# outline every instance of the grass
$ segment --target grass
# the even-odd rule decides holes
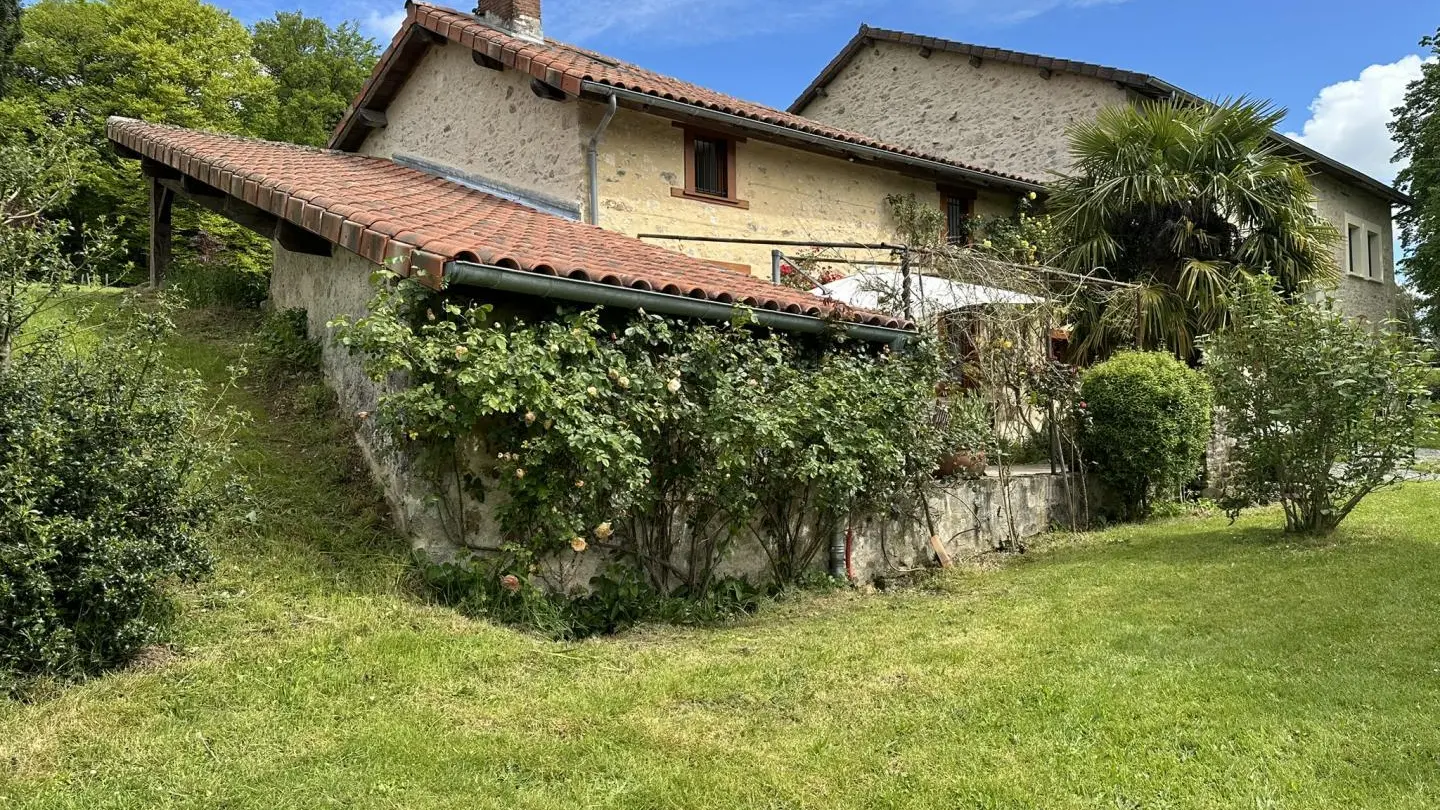
[[[1230,525],[1223,519],[1183,519],[1060,539],[1013,564],[941,576],[921,589],[879,596],[821,594],[768,608],[751,621],[711,630],[645,629],[612,639],[560,645],[466,618],[417,598],[409,583],[406,546],[383,526],[383,510],[317,388],[278,393],[259,383],[231,397],[256,417],[242,433],[241,461],[255,485],[251,501],[215,543],[221,564],[213,580],[188,592],[173,654],[148,656],[144,665],[24,703],[0,704],[0,808],[421,808],[494,807],[1426,808],[1440,805],[1440,573],[1440,484],[1415,484],[1370,498],[1336,536],[1323,543],[1297,542],[1277,532],[1278,514],[1261,512]],[[177,347],[183,359],[219,380],[253,321],[214,315],[194,318]]]

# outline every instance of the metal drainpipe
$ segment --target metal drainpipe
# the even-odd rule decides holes
[[[599,225],[598,157],[600,141],[616,113],[619,105],[615,93],[609,93],[605,114],[589,140],[586,154],[589,197],[587,215],[587,223],[594,225]]]
[[[837,529],[831,540],[829,559],[830,577],[842,581],[848,581],[846,559],[847,535],[849,531],[849,526],[842,529]]]

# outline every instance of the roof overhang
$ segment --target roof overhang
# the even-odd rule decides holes
[[[784,331],[814,332],[820,327],[837,329],[862,340],[889,343],[913,328],[908,321],[888,314],[825,304],[806,294],[619,234],[554,216],[385,159],[113,118],[107,120],[107,136],[120,156],[140,160],[146,179],[280,243],[293,252],[330,255],[336,245],[373,263],[438,287],[450,274],[473,265],[524,277],[531,290],[562,290],[549,296],[562,298],[593,290],[589,298],[568,298],[617,306],[640,305],[681,315],[712,318],[739,308],[753,313],[755,322]]]

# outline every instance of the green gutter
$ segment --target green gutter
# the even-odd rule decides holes
[[[817,334],[838,330],[852,338],[867,342],[887,344],[897,351],[902,350],[914,331],[862,324],[832,321],[816,317],[618,286],[481,264],[457,261],[446,264],[445,278],[451,283],[538,297],[648,311],[660,314],[725,322],[733,320],[737,310],[744,310],[756,324],[784,332]]]

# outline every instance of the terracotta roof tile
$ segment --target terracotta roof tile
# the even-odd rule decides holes
[[[333,148],[355,149],[363,138],[364,130],[355,119],[359,107],[372,106],[382,110],[403,83],[404,77],[424,53],[425,42],[411,34],[413,26],[498,60],[508,67],[525,72],[573,95],[578,94],[584,81],[630,90],[808,134],[924,160],[988,176],[1005,185],[1040,187],[1041,181],[978,167],[884,142],[771,107],[743,100],[571,45],[548,40],[542,43],[517,38],[482,22],[471,15],[440,6],[412,0],[407,3],[407,17],[369,79],[333,133],[330,144]]]
[[[910,325],[886,314],[857,310],[834,310],[809,294],[735,272],[610,231],[543,213],[380,158],[204,132],[116,117],[106,123],[110,141],[254,205],[381,265],[398,258],[403,270],[420,268],[431,278],[440,278],[447,262],[459,260],[812,316],[833,316],[859,323],[905,329]]]

